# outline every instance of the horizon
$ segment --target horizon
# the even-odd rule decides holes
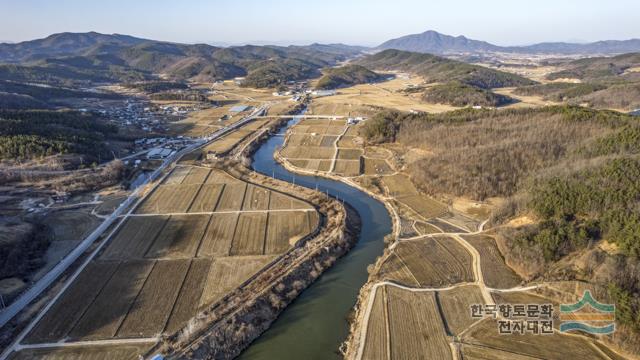
[[[6,0],[0,0],[4,16],[0,15],[0,40],[14,43],[44,38],[52,34],[65,32],[82,33],[93,31],[105,34],[123,34],[147,39],[190,44],[199,43],[227,46],[248,44],[263,45],[304,45],[314,43],[339,43],[364,46],[376,46],[387,40],[431,30],[451,36],[461,36],[502,46],[523,46],[544,42],[561,42],[586,43],[607,40],[626,40],[640,37],[634,15],[640,11],[640,3],[626,0],[603,4],[593,0],[560,3],[544,0],[525,12],[510,2],[498,0],[482,4],[467,0],[444,4],[427,4],[414,0],[398,0],[392,7],[382,0],[365,1],[357,0],[345,4],[336,0],[300,5],[292,0],[275,0],[266,4],[253,0],[238,1],[234,2],[226,0],[209,3],[199,0],[193,0],[186,4],[166,1],[128,3],[121,0],[98,4],[69,0],[54,3],[38,0],[17,3]],[[330,19],[326,21],[309,21],[310,16],[317,20]],[[26,28],[23,24],[38,24]],[[536,25],[523,28],[526,23]]]

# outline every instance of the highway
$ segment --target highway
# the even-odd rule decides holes
[[[247,117],[231,125],[218,130],[206,137],[198,140],[193,144],[166,158],[160,166],[139,186],[130,194],[124,202],[75,248],[44,276],[36,282],[13,302],[0,312],[0,328],[8,322],[35,299],[66,271],[98,238],[102,234],[117,220],[124,221],[122,216],[126,209],[130,208],[126,215],[131,214],[136,207],[131,207],[134,202],[144,200],[139,195],[144,186],[158,178],[166,168],[172,165],[184,155],[204,146],[253,120],[257,117],[264,114],[268,107],[264,106],[257,109]],[[61,291],[23,332],[16,342],[18,344],[30,329],[48,309],[95,255],[98,251],[94,251],[67,282]],[[4,359],[8,353],[4,353],[0,359]]]

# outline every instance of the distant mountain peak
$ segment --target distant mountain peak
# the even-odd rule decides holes
[[[499,46],[483,41],[470,39],[462,35],[454,36],[443,34],[433,30],[428,30],[422,33],[409,35],[387,41],[376,48],[381,50],[392,49],[425,53],[440,54],[498,52],[528,53],[573,54],[616,54],[640,51],[640,39],[621,40],[607,40],[588,43],[547,42],[526,46],[513,46],[507,47]]]
[[[463,35],[455,36],[445,35],[433,30],[429,30],[419,34],[408,35],[399,38],[390,40],[380,45],[378,49],[394,49],[417,52],[441,54],[467,52],[496,51],[498,47],[487,42],[469,39]]]

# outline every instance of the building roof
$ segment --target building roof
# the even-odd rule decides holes
[[[230,112],[242,112],[248,110],[250,107],[246,105],[236,105],[230,109]]]

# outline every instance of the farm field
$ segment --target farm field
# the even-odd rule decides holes
[[[312,210],[307,212],[291,212],[269,213],[267,230],[264,250],[264,254],[278,254],[283,252],[290,247],[307,234],[311,233],[318,225],[318,219],[317,214]]]
[[[54,360],[106,360],[110,359],[127,360],[138,360],[140,355],[144,353],[153,346],[153,343],[143,344],[132,345],[128,344],[87,346],[74,346],[51,348],[45,348],[25,349],[11,355],[8,359],[13,360],[29,360],[33,359]]]
[[[172,260],[170,261],[157,261],[130,309],[119,328],[116,337],[123,338],[147,337],[150,335],[159,335],[164,328],[176,300],[189,266],[190,260]]]
[[[387,302],[390,339],[390,353],[392,359],[413,358],[419,353],[422,358],[435,359],[451,359],[451,350],[447,341],[442,320],[438,311],[438,306],[433,292],[412,292],[389,286]]]
[[[395,252],[422,287],[431,287],[449,285],[464,282],[473,282],[474,278],[472,270],[472,257],[466,250],[453,239],[446,237],[439,237],[423,240],[402,242],[395,248]]]
[[[388,357],[389,346],[388,323],[388,317],[386,295],[386,286],[381,286],[376,291],[373,305],[369,317],[368,321],[366,343],[365,341],[362,357],[364,359],[387,359]]]
[[[124,224],[116,234],[114,239],[110,242],[100,258],[103,260],[114,259],[120,259],[143,258],[156,237],[162,230],[168,218],[167,216],[151,216],[149,217],[129,217]]]
[[[201,186],[197,195],[190,207],[188,211],[189,213],[210,212],[214,211],[218,203],[218,201],[223,191],[225,184],[208,184],[206,183]]]
[[[102,289],[98,295],[70,332],[69,337],[74,340],[94,340],[114,337],[119,327],[126,316],[154,265],[154,261],[133,260],[128,262],[123,262]]]
[[[208,224],[210,219],[210,215],[171,215],[168,219],[161,231],[146,253],[145,257],[150,258],[189,258],[194,257]]]
[[[137,210],[138,213],[156,213],[160,214],[165,213],[182,213],[187,212],[200,187],[200,184],[182,184],[178,185],[159,185],[146,199]]]
[[[268,213],[241,213],[239,217],[230,253],[231,256],[254,255],[259,255],[264,254],[265,235]]]
[[[600,353],[590,341],[580,337],[562,335],[558,333],[551,335],[543,336],[527,334],[525,335],[499,335],[497,322],[492,319],[485,319],[479,324],[472,328],[468,333],[463,336],[462,341],[464,344],[473,345],[501,350],[518,355],[528,356],[540,359],[562,359],[566,360],[591,359],[608,359]]]
[[[28,335],[25,342],[31,344],[119,339],[150,338],[177,331],[200,311],[226,295],[280,255],[284,253],[318,226],[320,216],[311,205],[290,196],[253,184],[248,184],[219,170],[200,167],[177,166],[156,189],[150,193],[137,211],[127,217],[98,255],[79,275]],[[160,213],[149,213],[149,209],[161,209]],[[57,350],[51,350],[51,354],[58,354]]]
[[[227,257],[215,258],[210,267],[206,282],[203,289],[199,304],[200,307],[206,306],[213,303],[221,298],[227,293],[235,288],[270,262],[274,260],[276,256],[246,256],[242,257]]]
[[[425,103],[420,98],[419,94],[406,94],[400,91],[410,85],[417,85],[422,83],[422,79],[418,77],[413,76],[408,78],[397,78],[387,81],[375,84],[363,84],[341,89],[339,89],[337,94],[332,96],[322,97],[314,99],[310,111],[314,114],[328,114],[358,116],[366,116],[376,111],[375,109],[380,107],[389,108],[405,111],[415,110],[429,112],[431,113],[449,111],[457,108],[445,105]]]
[[[481,263],[482,272],[487,286],[494,288],[509,288],[517,286],[521,283],[522,279],[509,267],[505,264],[504,259],[493,239],[487,236],[481,235],[473,235],[471,236],[465,236],[464,239],[477,249],[482,260]]]
[[[471,305],[476,304],[485,304],[478,286],[472,285],[468,285],[449,290],[438,292],[438,295],[443,313],[449,330],[454,335],[458,335],[468,327],[479,320],[471,317]]]

